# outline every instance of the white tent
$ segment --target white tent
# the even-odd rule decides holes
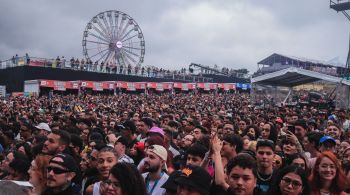
[[[260,84],[265,85],[280,86],[291,87],[299,85],[313,82],[321,80],[323,80],[335,83],[339,83],[344,84],[350,86],[350,81],[337,77],[312,71],[299,68],[295,67],[290,67],[285,69],[271,73],[252,78],[251,81],[252,84]]]
[[[251,79],[252,87],[251,93],[253,103],[260,101],[268,95],[269,96],[279,103],[285,103],[290,95],[292,94],[292,87],[313,82],[322,80],[330,82],[337,84],[336,101],[336,107],[339,108],[348,109],[350,104],[350,81],[346,80],[342,78],[316,72],[296,67],[290,67],[285,69],[263,75],[255,77]],[[278,88],[282,87],[289,88],[288,95],[284,90],[284,93]]]

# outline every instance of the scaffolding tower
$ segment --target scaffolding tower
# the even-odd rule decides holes
[[[347,18],[350,22],[350,14],[349,16],[348,12],[350,9],[350,0],[330,0],[330,8],[333,9],[338,12],[342,12]],[[350,59],[350,38],[349,41],[349,48],[347,58],[346,64],[347,72],[346,76],[349,77],[350,75],[349,67]]]

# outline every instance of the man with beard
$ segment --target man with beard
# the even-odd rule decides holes
[[[47,168],[47,186],[48,188],[44,191],[43,195],[77,195],[80,193],[75,192],[73,187],[71,184],[78,171],[78,167],[73,157],[67,154],[57,154],[51,159]]]
[[[45,154],[53,155],[64,152],[67,148],[68,149],[70,142],[70,136],[68,132],[61,130],[54,130],[46,137],[48,138],[44,143],[43,150],[42,148],[42,153]]]
[[[142,174],[142,175],[145,180],[145,182],[147,190],[150,195],[161,195],[165,194],[165,189],[161,187],[167,180],[169,176],[163,171],[163,167],[166,171],[167,150],[162,146],[158,145],[152,145],[147,148],[145,158],[144,168],[146,172],[146,173]]]

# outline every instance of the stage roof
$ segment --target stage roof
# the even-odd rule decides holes
[[[251,79],[252,84],[262,84],[267,85],[282,86],[291,87],[299,85],[313,82],[321,80],[330,81],[328,82],[338,83],[342,82],[343,84],[348,85],[350,86],[350,81],[345,80],[341,78],[328,75],[316,72],[303,69],[295,67],[291,67],[286,69],[285,69],[271,73],[256,77]]]
[[[324,61],[316,60],[300,57],[298,57],[286,55],[275,53],[273,53],[273,54],[258,62],[258,64],[267,65],[272,66],[274,63],[279,62],[283,65],[290,65],[294,64],[295,65],[307,63],[315,64],[323,66],[340,67],[344,68],[345,66],[344,64],[336,63],[332,63]]]

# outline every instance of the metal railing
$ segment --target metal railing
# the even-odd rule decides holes
[[[113,74],[131,75],[136,76],[157,78],[161,78],[191,82],[211,82],[214,80],[211,78],[183,73],[179,71],[173,71],[161,69],[157,68],[153,66],[135,67],[129,66],[104,65],[92,63],[82,63],[74,60],[61,59],[48,59],[44,58],[32,57],[20,56],[22,57],[14,57],[10,59],[4,61],[0,61],[0,69],[4,69],[9,68],[21,66],[31,66],[60,69],[68,69],[76,71],[82,71],[102,73]]]

